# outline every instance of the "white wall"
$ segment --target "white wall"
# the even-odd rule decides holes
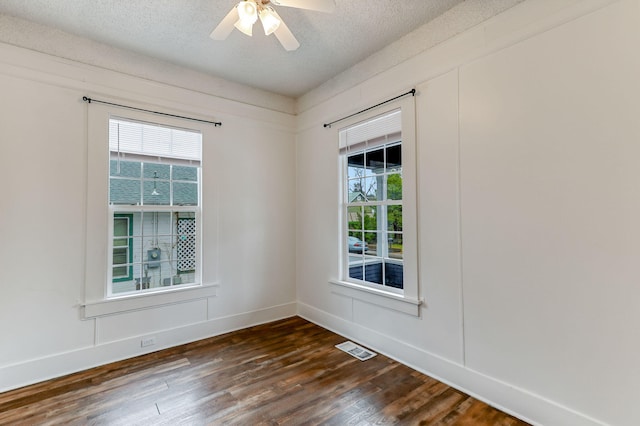
[[[638,149],[640,3],[636,0],[529,0],[354,87],[332,88],[329,100],[310,105],[298,117],[251,105],[252,90],[241,93],[244,104],[177,87],[187,85],[160,83],[0,44],[0,178],[4,185],[0,205],[0,391],[140,353],[140,336],[155,335],[158,343],[153,350],[294,314],[297,291],[299,313],[533,422],[547,425],[600,424],[639,425],[640,370],[634,358],[639,349],[640,293],[637,262],[640,252],[637,218],[640,214]],[[215,236],[221,249],[216,260],[219,285],[215,297],[81,321],[79,306],[85,298],[85,234],[100,231],[87,229],[87,107],[80,98],[89,93],[224,122],[218,130],[216,173],[222,177],[216,189],[220,208]],[[418,318],[331,293],[328,281],[338,275],[337,141],[328,138],[324,123],[416,86],[420,295],[425,303]],[[262,92],[256,104],[272,104]]]
[[[549,425],[605,424],[640,425],[640,370],[636,361],[640,346],[640,262],[640,166],[640,82],[640,4],[637,0],[601,1],[529,1],[518,5],[495,18],[309,109],[299,116],[297,148],[298,185],[297,238],[298,252],[297,277],[300,314],[454,385],[534,423]],[[337,143],[322,124],[402,92],[417,86],[416,109],[418,155],[420,294],[424,302],[419,319],[332,292],[328,280],[337,277],[338,218]]]
[[[249,87],[162,60],[153,58],[111,46],[65,32],[53,27],[29,21],[0,13],[0,40],[12,45],[89,65],[130,75],[221,98],[285,113],[294,113],[294,100],[289,97],[258,89]]]
[[[294,116],[213,96],[41,54],[0,43],[0,175],[3,191],[0,201],[0,287],[0,391],[107,362],[295,314],[295,213],[295,182]],[[218,287],[206,297],[82,321],[80,305],[86,301],[85,278],[92,275],[91,266],[85,275],[85,261],[101,250],[88,235],[107,233],[106,229],[87,229],[88,217],[96,211],[106,212],[106,204],[95,205],[88,186],[88,144],[101,142],[89,140],[87,126],[89,106],[81,100],[83,95],[110,99],[172,113],[222,121],[222,127],[211,129],[213,149],[206,148],[212,160],[203,165],[203,220],[205,224],[204,267],[207,276],[216,276]],[[156,346],[140,348],[141,336],[155,335]],[[251,88],[240,97],[252,97]]]

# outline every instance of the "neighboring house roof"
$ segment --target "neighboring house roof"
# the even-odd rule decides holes
[[[110,202],[121,204],[135,205],[141,202],[140,174],[127,177],[125,172],[125,177],[121,178],[110,179]],[[153,180],[147,179],[144,182],[144,204],[169,205],[170,199],[170,185],[168,181],[164,180],[158,180],[155,184],[155,188],[158,194],[152,195],[154,184]],[[174,182],[173,189],[173,197],[174,205],[195,205],[198,201],[198,186],[196,182]]]
[[[364,201],[368,200],[364,193],[360,192],[362,191],[357,191],[355,192],[350,192],[349,195],[349,202]]]

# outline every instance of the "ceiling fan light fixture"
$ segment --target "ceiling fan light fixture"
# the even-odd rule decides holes
[[[259,17],[262,23],[264,29],[265,35],[270,35],[280,27],[281,21],[271,8],[267,7],[263,7],[259,14]]]
[[[249,36],[252,36],[252,33],[253,23],[248,22],[241,19],[234,24],[235,28],[236,28],[243,33]]]
[[[258,17],[257,11],[258,7],[256,3],[252,0],[244,0],[237,4],[239,20],[245,25],[251,25],[257,21]]]
[[[215,40],[225,40],[235,28],[248,36],[252,36],[252,28],[259,17],[266,35],[274,34],[285,50],[293,51],[299,48],[300,44],[272,5],[327,12],[332,12],[335,8],[335,0],[241,0],[236,4],[234,0],[235,5],[212,31],[210,37]]]

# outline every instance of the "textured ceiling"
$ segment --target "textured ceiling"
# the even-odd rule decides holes
[[[336,11],[331,14],[277,6],[278,12],[301,44],[298,50],[291,52],[285,51],[274,36],[264,36],[258,23],[254,29],[254,36],[249,38],[235,29],[226,41],[213,41],[208,35],[237,2],[235,0],[0,0],[0,13],[57,28],[63,31],[113,46],[180,65],[232,81],[295,98],[304,94],[462,2],[464,0],[336,0]]]

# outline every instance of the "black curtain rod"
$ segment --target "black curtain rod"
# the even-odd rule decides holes
[[[414,88],[407,92],[390,99],[384,101],[372,106],[352,114],[333,121],[329,123],[325,123],[323,126],[326,128],[330,128],[333,124],[363,113],[380,106],[410,94],[415,97],[416,89]]]
[[[216,127],[222,126],[222,122],[217,122],[205,120],[189,117],[171,114],[139,108],[120,104],[108,102],[90,98],[86,96],[83,96],[83,101],[89,103],[89,104],[93,102],[134,110],[166,116],[183,119],[205,123],[212,124]]]

